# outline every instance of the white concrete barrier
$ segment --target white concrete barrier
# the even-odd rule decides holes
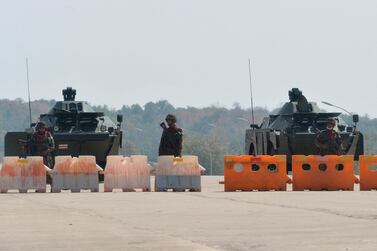
[[[104,174],[104,192],[110,192],[114,189],[121,189],[124,191],[134,191],[134,189],[141,189],[144,191],[150,191],[150,171],[151,167],[149,166],[147,156],[139,155],[134,155],[130,157],[116,156],[108,156]]]
[[[55,164],[54,168],[50,173],[52,179],[51,192],[59,192],[62,190],[71,190],[71,192],[79,192],[83,189],[89,189],[93,192],[98,192],[99,188],[99,180],[98,173],[104,170],[96,164],[95,156],[81,156],[77,157],[65,156],[56,156],[55,159]]]
[[[171,189],[174,191],[185,191],[187,188],[191,191],[201,191],[201,172],[203,172],[203,168],[199,165],[198,158],[197,156],[193,156],[183,156],[179,158],[174,158],[174,156],[161,156],[158,158],[158,162],[156,170],[155,191],[165,191]]]
[[[36,192],[46,192],[46,172],[52,171],[48,167],[44,165],[43,161],[43,157],[35,156],[31,156],[26,158],[12,157],[3,157],[3,162],[2,166],[0,170],[0,189],[2,193],[6,193],[9,190],[17,190],[22,193],[24,193],[31,189],[36,190]]]

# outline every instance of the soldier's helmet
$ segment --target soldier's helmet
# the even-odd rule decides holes
[[[336,120],[333,118],[328,118],[326,124],[331,124],[329,125],[335,126],[336,124]]]
[[[174,123],[178,122],[177,121],[177,120],[176,116],[172,114],[168,114],[165,119],[167,122],[169,120],[173,122]]]

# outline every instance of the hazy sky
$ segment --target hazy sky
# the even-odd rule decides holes
[[[216,104],[231,107],[234,102],[239,102],[243,108],[249,106],[248,56],[252,59],[253,82],[255,105],[272,108],[287,100],[288,88],[299,87],[310,100],[317,101],[326,100],[352,111],[377,117],[377,1],[314,0],[280,1],[197,0],[145,1],[141,0],[129,1],[90,0],[86,1],[34,1],[0,0],[0,98],[27,98],[25,67],[25,57],[29,56],[29,62],[32,99],[61,99],[61,89],[68,85],[77,89],[79,99],[86,100],[94,104],[107,104],[112,107],[165,99],[177,106],[195,106],[200,107]]]

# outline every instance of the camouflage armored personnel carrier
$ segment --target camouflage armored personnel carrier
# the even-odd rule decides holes
[[[41,114],[39,120],[45,123],[49,130],[53,135],[55,142],[55,151],[52,153],[56,156],[61,155],[69,155],[73,156],[86,155],[94,155],[98,164],[102,167],[105,167],[106,159],[107,155],[117,155],[122,145],[122,133],[121,128],[122,118],[121,114],[117,116],[117,125],[101,112],[95,112],[86,101],[75,101],[76,91],[68,86],[63,92],[64,101],[58,101],[47,114]],[[34,130],[32,124],[31,128],[27,129],[23,132],[8,132],[5,136],[5,156],[23,156],[28,154],[18,143],[19,140],[27,142]]]
[[[277,113],[269,115],[269,117],[265,117],[260,125],[251,125],[251,129],[246,129],[245,146],[245,153],[248,155],[273,155],[278,154],[287,155],[288,170],[291,170],[291,155],[312,155],[319,154],[319,150],[315,144],[316,133],[326,128],[326,123],[328,118],[334,118],[336,122],[335,130],[338,131],[342,139],[343,148],[345,149],[344,154],[353,155],[355,160],[358,160],[359,155],[362,155],[364,151],[363,135],[355,129],[359,120],[358,114],[352,115],[354,125],[349,125],[340,117],[341,113],[337,112],[322,112],[315,102],[308,102],[306,98],[299,89],[293,88],[289,93],[289,101],[280,108]]]

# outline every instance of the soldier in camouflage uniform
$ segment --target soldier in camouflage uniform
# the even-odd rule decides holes
[[[168,127],[166,127],[165,123],[161,123],[161,127],[163,128],[163,131],[160,143],[159,150],[159,155],[173,155],[176,157],[181,157],[183,138],[183,133],[182,129],[177,127],[176,124],[177,119],[175,115],[169,114],[166,118],[165,120],[168,125]]]
[[[53,159],[52,152],[54,151],[55,145],[54,140],[50,132],[46,130],[46,125],[42,122],[38,122],[36,126],[36,131],[33,133],[29,142],[29,150],[31,155],[34,156],[42,156],[44,161],[44,164],[50,168],[53,168]]]
[[[343,150],[341,138],[338,132],[334,130],[336,123],[335,119],[331,118],[329,118],[326,124],[326,129],[320,132],[317,136],[315,142],[316,145],[319,149],[321,155],[341,155]]]

